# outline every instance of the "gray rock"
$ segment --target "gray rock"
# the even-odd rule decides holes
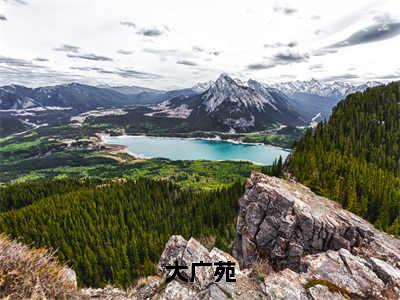
[[[386,262],[376,258],[372,257],[369,260],[375,273],[386,283],[394,283],[398,285],[400,288],[400,270],[386,263]]]
[[[222,300],[231,299],[232,297],[232,293],[230,292],[225,291],[222,289],[216,284],[212,284],[210,287],[202,291],[198,294],[196,298],[200,300]]]
[[[187,285],[185,285],[177,281],[172,281],[165,287],[164,291],[160,294],[160,299],[171,300],[178,300],[193,299],[195,296],[196,292]]]
[[[187,242],[182,236],[178,235],[173,235],[168,241],[160,258],[159,263],[157,267],[158,272],[160,273],[164,272],[165,268],[165,266],[169,265],[173,265],[176,259],[180,264],[182,257],[183,253],[186,248],[187,244]]]
[[[278,235],[278,228],[274,228],[274,221],[271,216],[267,216],[262,222],[256,229],[257,234],[256,236],[255,243],[260,246],[264,247],[272,243],[274,243],[275,240]],[[250,219],[250,224],[252,224],[251,220]],[[250,226],[254,226],[254,223],[253,225]]]
[[[355,215],[341,208],[338,204],[323,197],[318,196],[299,183],[253,173],[247,182],[245,193],[239,201],[240,211],[237,223],[237,232],[233,253],[243,268],[249,268],[261,258],[266,258],[278,273],[271,274],[265,282],[264,287],[265,294],[272,299],[306,299],[341,298],[340,291],[351,296],[371,299],[400,298],[399,292],[400,288],[399,278],[400,270],[400,241],[376,229],[372,225]],[[305,289],[303,284],[320,280],[332,288],[319,284]],[[329,296],[336,287],[339,291],[339,295]],[[256,209],[263,210],[258,213]]]
[[[301,275],[289,269],[285,269],[277,273],[273,273],[266,277],[264,281],[263,291],[266,296],[266,299],[275,300],[305,300],[309,299],[306,290],[303,285],[304,284],[303,279]]]
[[[159,276],[150,276],[146,278],[139,281],[135,287],[132,292],[132,295],[135,295],[134,299],[151,299],[151,298],[159,293],[164,282],[164,278],[163,278]]]
[[[245,273],[240,271],[238,262],[230,255],[214,247],[210,252],[196,240],[192,238],[188,241],[179,236],[172,236],[167,243],[159,263],[159,276],[152,280],[146,279],[146,284],[135,288],[133,294],[135,299],[164,299],[168,300],[177,299],[222,299],[261,299],[266,298],[262,295],[261,288],[251,280]],[[202,267],[196,268],[196,275],[194,283],[175,280],[163,285],[167,272],[165,266],[174,261],[179,260],[180,264],[189,266],[189,271],[185,273],[187,278],[190,278],[191,273],[190,266],[201,261],[206,262],[217,262],[221,261],[225,262],[230,261],[235,263],[235,274],[236,282],[227,282],[225,276],[219,282],[215,282],[214,274],[217,267]]]
[[[387,262],[397,268],[400,268],[400,241],[375,229],[372,225],[359,217],[341,208],[337,203],[316,195],[304,186],[298,183],[256,173],[252,173],[246,184],[246,191],[239,201],[240,211],[237,223],[237,235],[233,251],[234,256],[237,257],[242,267],[249,267],[261,256],[266,256],[277,271],[288,267],[299,271],[301,267],[300,263],[303,253],[313,254],[333,250],[346,249],[364,258],[368,258],[372,256]]]
[[[258,228],[264,217],[264,211],[260,208],[258,203],[252,202],[247,206],[248,208],[246,212],[245,219],[245,220],[249,225],[247,228],[249,236],[251,236],[253,240],[257,234]]]
[[[186,278],[190,279],[192,275],[192,269],[193,263],[213,263],[212,259],[208,250],[196,240],[192,237],[187,243],[187,245],[182,255],[182,265],[185,265],[189,267],[188,270],[181,272],[186,275]],[[195,275],[194,279],[193,286],[199,290],[201,290],[208,286],[214,279],[214,270],[212,266],[196,266],[195,271]]]
[[[301,276],[309,280],[316,278],[327,282],[333,284],[344,291],[347,291],[349,295],[371,299],[378,299],[386,284],[367,266],[367,262],[362,258],[352,255],[347,249],[342,249],[338,251],[329,250],[326,252],[307,256],[302,259],[302,261],[307,267],[307,272]]]

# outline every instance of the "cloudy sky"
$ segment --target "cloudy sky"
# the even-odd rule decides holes
[[[13,83],[36,86],[75,81],[92,84],[135,85],[166,89],[190,86],[197,82],[213,80],[222,72],[244,79],[252,78],[266,82],[315,79],[355,81],[400,79],[399,51],[400,47],[400,0],[338,0],[332,1],[310,0],[294,1],[254,0],[249,1],[229,0],[156,0],[137,1],[122,0],[0,0],[0,85]]]

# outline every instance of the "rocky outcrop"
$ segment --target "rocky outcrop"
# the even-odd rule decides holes
[[[298,183],[253,173],[247,183],[245,193],[239,201],[240,211],[237,223],[237,234],[233,251],[234,258],[216,248],[209,251],[193,238],[188,241],[179,236],[173,236],[168,242],[158,264],[158,276],[135,290],[134,294],[139,300],[157,297],[161,299],[269,299],[308,300],[337,299],[400,299],[400,241],[377,230],[367,222],[353,214],[344,210],[336,203],[314,194],[307,188]],[[171,265],[178,260],[179,264],[191,266],[194,262],[214,262],[219,260],[236,262],[236,283],[224,282],[217,283],[213,281],[214,267],[200,269],[193,284],[176,279],[166,285],[165,280],[167,273],[166,266]],[[185,278],[189,278],[190,274],[183,272]]]
[[[260,257],[267,257],[277,271],[286,267],[301,271],[302,256],[333,250],[346,249],[355,255],[367,259],[372,257],[385,261],[396,268],[400,267],[400,241],[377,230],[369,223],[357,216],[341,208],[337,203],[316,195],[301,184],[259,174],[254,172],[248,180],[245,193],[239,201],[240,211],[237,223],[237,236],[234,248],[234,256],[237,257],[242,267],[248,267]]]
[[[261,268],[254,265],[248,269],[239,270],[237,261],[231,256],[216,248],[209,251],[192,237],[188,242],[180,236],[172,236],[168,242],[158,264],[158,275],[149,277],[135,288],[129,299],[163,299],[167,300],[178,299],[262,299],[312,300],[338,299],[400,299],[400,286],[398,280],[399,270],[381,260],[374,258],[368,260],[352,254],[347,249],[332,250],[302,257],[301,261],[305,271],[297,272],[288,268],[276,272]],[[223,281],[216,283],[213,278],[215,267],[206,267],[196,270],[197,279],[192,283],[177,279],[166,284],[165,280],[168,273],[166,266],[171,265],[176,261],[181,265],[191,266],[195,262],[231,261],[236,263],[235,271],[236,282],[229,282]],[[183,271],[184,277],[189,279],[191,275]]]
[[[234,256],[239,260],[241,267],[249,268],[261,258],[268,260],[277,272],[271,275],[265,281],[265,293],[284,293],[286,296],[277,299],[304,299],[304,293],[313,299],[328,287],[328,291],[336,290],[349,297],[369,299],[400,298],[399,280],[400,264],[400,241],[376,229],[366,221],[340,207],[337,203],[316,195],[301,184],[259,174],[253,173],[247,183],[245,193],[239,201],[240,211],[237,223],[237,235],[233,251]],[[292,287],[298,285],[295,289],[287,288],[288,282],[292,282]],[[299,288],[300,282],[303,287],[309,286],[306,290]],[[296,291],[296,295],[290,294],[292,290]],[[325,288],[317,287],[324,284]]]

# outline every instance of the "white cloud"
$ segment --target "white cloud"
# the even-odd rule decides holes
[[[146,85],[157,88],[182,87],[191,85],[197,81],[213,80],[221,71],[268,82],[288,78],[308,79],[313,77],[326,78],[348,73],[349,67],[356,76],[347,80],[369,80],[371,72],[387,78],[396,73],[394,64],[400,44],[400,36],[391,36],[387,39],[373,39],[368,43],[355,43],[351,46],[331,50],[326,47],[356,36],[378,22],[384,24],[386,19],[393,23],[400,22],[400,1],[396,0],[341,0],[331,1],[309,0],[300,2],[296,0],[276,1],[254,0],[250,2],[239,0],[168,1],[150,0],[144,1],[108,0],[97,0],[95,7],[90,0],[43,0],[39,1],[23,1],[27,5],[15,5],[18,1],[3,1],[1,14],[8,17],[6,22],[0,22],[0,55],[29,63],[40,57],[47,66],[32,80],[31,85],[45,85],[50,77],[56,82],[78,79],[86,82],[97,83]],[[0,75],[0,84],[18,83],[18,66],[12,65],[12,76],[8,76],[7,71],[10,67],[0,63],[3,71]],[[118,71],[104,72],[96,76],[86,71],[90,69]],[[138,76],[133,70],[139,70],[145,74],[155,74],[158,76]],[[29,76],[23,76],[24,85],[29,81]],[[292,53],[308,54],[297,56]]]

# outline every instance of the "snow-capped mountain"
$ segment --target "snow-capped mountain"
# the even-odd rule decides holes
[[[40,104],[35,101],[32,97],[31,89],[22,86],[16,85],[10,85],[6,86],[0,87],[0,110],[6,110],[13,109],[11,110],[20,109],[25,109],[40,106]]]
[[[78,111],[82,112],[99,107],[107,107],[120,106],[129,103],[129,96],[111,90],[75,83],[65,84],[60,85],[36,88],[33,92],[33,98],[42,105],[47,106],[67,107],[71,107]]]
[[[93,86],[75,83],[33,88],[16,85],[12,85],[0,87],[0,110],[21,109],[50,106],[55,107],[70,107],[77,111],[82,112],[101,107],[107,108],[114,107],[120,107],[128,105],[153,105],[169,99],[181,96],[192,96],[204,92],[207,88],[207,84],[201,84],[195,87],[166,91],[133,86],[120,86],[114,87],[106,85],[100,86]]]
[[[222,74],[210,87],[202,96],[203,101],[202,103],[205,107],[205,109],[209,114],[221,109],[221,105],[228,103],[234,103],[236,107],[233,109],[248,108],[253,108],[259,111],[264,110],[264,105],[270,105],[272,109],[276,109],[274,106],[255,90],[242,85],[239,85],[238,82],[228,76],[229,75]]]
[[[299,81],[285,82],[273,84],[269,86],[277,89],[289,96],[291,96],[297,93],[304,93],[326,97],[338,100],[344,99],[348,95],[356,92],[363,91],[369,87],[371,87],[382,84],[375,81],[367,82],[364,84],[356,85],[346,82],[337,81],[333,82],[328,82],[320,81],[314,79],[307,81]]]
[[[211,81],[206,81],[208,82],[201,82],[196,84],[191,88],[192,90],[200,93],[205,91],[211,87],[211,85],[215,82]]]
[[[226,130],[244,131],[259,130],[269,128],[274,125],[288,125],[292,126],[303,125],[304,121],[299,114],[290,108],[290,100],[285,95],[274,89],[271,89],[262,84],[255,81],[250,81],[245,84],[235,80],[223,73],[204,93],[188,97],[182,96],[165,101],[158,105],[153,107],[153,111],[146,116],[159,117],[180,118],[187,119],[194,129],[215,130]]]
[[[16,85],[12,85],[0,87],[0,110],[3,114],[10,113],[14,110],[34,110],[38,111],[53,110],[65,110],[62,115],[81,113],[100,108],[120,108],[132,105],[154,105],[150,108],[142,108],[142,113],[147,117],[161,118],[169,122],[166,118],[184,119],[189,128],[196,130],[246,131],[259,130],[282,125],[294,126],[310,124],[329,117],[334,106],[348,94],[379,84],[375,82],[369,82],[362,85],[353,85],[349,83],[340,82],[328,83],[315,80],[289,82],[269,85],[251,79],[245,82],[223,74],[215,81],[200,83],[188,88],[166,91],[144,88],[136,86],[125,86],[114,87],[110,86],[96,87],[75,83],[44,87],[32,88]]]
[[[365,84],[356,85],[346,82],[337,81],[329,83],[313,79],[308,81],[296,81],[279,83],[270,85],[270,87],[276,88],[290,97],[291,101],[291,106],[308,121],[315,123],[315,115],[320,120],[328,119],[331,114],[333,109],[339,101],[345,99],[347,95],[357,92],[361,92],[370,87],[382,84],[381,83],[374,81],[363,83]]]

